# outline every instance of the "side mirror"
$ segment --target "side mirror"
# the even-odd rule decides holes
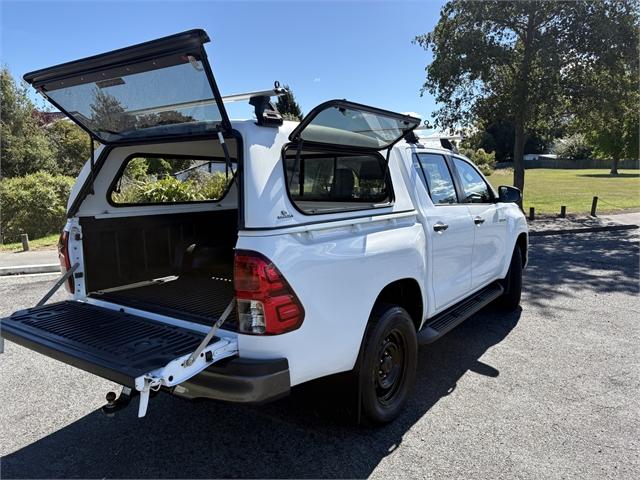
[[[499,199],[498,197],[499,202],[506,203],[514,203],[518,204],[521,202],[522,196],[521,192],[518,188],[510,186],[503,186],[498,186]]]

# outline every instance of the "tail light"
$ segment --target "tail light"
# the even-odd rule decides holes
[[[61,270],[63,274],[71,269],[71,263],[69,255],[68,243],[69,239],[69,234],[67,231],[63,231],[59,237],[58,248],[58,256]],[[68,280],[65,284],[66,290],[71,293],[74,293],[74,283],[73,276],[70,276]]]
[[[239,327],[239,331],[243,333],[273,335],[285,333],[300,328],[304,318],[304,310],[299,300],[281,273],[270,260],[256,252],[239,250],[235,252],[234,269],[234,284],[237,300]]]

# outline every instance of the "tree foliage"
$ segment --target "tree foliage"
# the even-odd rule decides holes
[[[433,53],[433,61],[426,69],[426,79],[422,91],[431,93],[441,106],[434,114],[438,127],[450,128],[487,118],[508,120],[514,125],[514,186],[524,189],[524,145],[527,132],[549,128],[571,112],[570,103],[583,101],[595,92],[583,87],[583,76],[616,62],[616,56],[637,51],[637,0],[603,0],[596,2],[572,1],[511,1],[489,0],[478,2],[451,0],[443,6],[439,21],[433,31],[415,38],[415,42]]]
[[[0,229],[4,243],[19,241],[21,233],[26,233],[33,239],[59,232],[65,224],[66,218],[66,206],[70,191],[74,182],[74,178],[44,172],[40,172],[22,177],[0,179],[0,205],[2,209],[0,220]]]
[[[55,121],[43,129],[50,143],[55,163],[55,170],[62,175],[73,176],[77,175],[90,155],[90,140],[88,134],[75,124],[67,120],[63,120]]]
[[[1,67],[0,72],[0,175],[6,177],[25,175],[43,169],[54,169],[55,165],[53,153],[49,141],[33,115],[34,106],[27,94],[26,87],[16,83],[6,67]]]
[[[295,99],[295,97],[292,91],[288,85],[284,85],[285,93],[284,95],[279,96],[276,105],[277,109],[285,120],[299,121],[303,119],[303,115],[299,105]]]
[[[617,174],[617,162],[623,158],[638,158],[639,153],[640,109],[640,94],[638,82],[640,78],[640,53],[638,47],[640,43],[640,25],[637,2],[612,2],[609,9],[605,4],[594,2],[594,15],[607,17],[610,21],[596,24],[587,40],[592,44],[608,46],[608,55],[577,64],[573,77],[575,81],[569,106],[573,116],[573,128],[584,134],[598,156],[612,159],[611,174]]]

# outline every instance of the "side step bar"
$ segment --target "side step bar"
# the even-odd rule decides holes
[[[504,288],[500,283],[494,282],[468,298],[430,319],[428,323],[418,332],[418,341],[419,345],[423,345],[431,343],[437,340],[503,294]]]

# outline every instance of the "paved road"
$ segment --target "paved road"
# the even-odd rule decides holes
[[[138,421],[134,407],[109,420],[98,412],[110,383],[9,343],[0,359],[0,446],[2,477],[334,477],[581,478],[640,478],[640,411],[637,404],[640,387],[640,324],[638,231],[617,232],[534,238],[522,311],[508,315],[487,309],[432,346],[421,350],[417,387],[405,414],[394,424],[378,429],[350,426],[316,394],[310,402],[307,389],[272,405],[252,408],[208,402],[191,403],[167,396],[153,398],[147,417]],[[0,314],[33,304],[49,284],[39,279],[0,279]]]
[[[0,267],[6,267],[41,264],[58,264],[59,261],[56,249],[49,249],[45,250],[36,250],[25,252],[0,252]]]

